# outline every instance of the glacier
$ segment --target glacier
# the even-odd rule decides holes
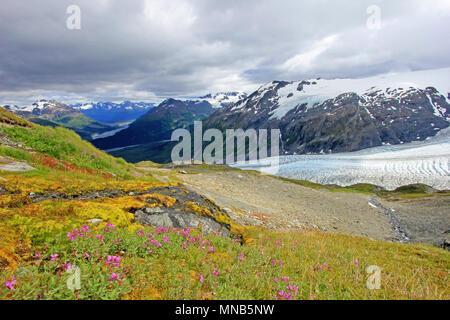
[[[293,179],[309,181],[322,184],[335,184],[341,186],[347,186],[360,183],[370,183],[384,188],[388,190],[393,190],[401,186],[418,183],[424,184],[440,190],[450,190],[450,172],[449,168],[450,156],[450,127],[441,131],[437,135],[426,140],[396,145],[386,145],[362,150],[355,152],[313,155],[286,155],[276,158],[268,158],[250,162],[232,164],[231,166],[247,170],[256,170],[265,173]],[[272,163],[279,163],[277,166]]]

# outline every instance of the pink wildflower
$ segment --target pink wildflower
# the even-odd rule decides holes
[[[57,254],[51,254],[51,261],[55,261],[59,255]]]
[[[116,267],[119,267],[120,265],[120,256],[108,256],[107,259],[106,264],[108,265],[112,265]]]
[[[219,273],[218,270],[214,270],[212,273],[214,274],[212,275],[218,276]]]
[[[107,227],[103,230],[106,232],[110,232],[108,231],[115,229],[115,226],[113,224],[109,223],[105,226]]]
[[[118,280],[119,274],[117,273],[111,273],[111,278],[107,279],[110,281],[114,281]]]
[[[208,253],[212,253],[216,251],[215,247],[211,246],[213,247],[209,247]]]
[[[14,274],[11,279],[11,280],[5,282],[5,285],[8,289],[13,290],[15,289],[14,286],[17,280],[16,281]]]
[[[203,273],[201,276],[200,274],[200,278],[199,280],[202,284],[204,279]]]

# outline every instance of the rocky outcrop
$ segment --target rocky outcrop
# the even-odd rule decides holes
[[[150,225],[158,227],[171,228],[182,228],[201,229],[204,234],[214,233],[226,237],[230,237],[230,228],[231,220],[228,214],[211,200],[181,185],[175,186],[150,188],[146,190],[130,192],[125,192],[122,190],[107,190],[95,191],[83,194],[75,195],[67,195],[57,192],[42,194],[29,193],[28,197],[35,203],[50,200],[61,200],[65,201],[76,200],[91,200],[103,198],[116,198],[128,196],[133,197],[145,197],[147,205],[139,209],[135,208],[130,210],[134,215],[134,220],[143,225]]]
[[[35,168],[29,165],[25,162],[20,162],[15,161],[8,163],[4,164],[0,164],[0,170],[4,171],[15,172],[26,172],[34,170],[36,170]]]
[[[171,201],[158,202],[153,199],[147,201],[149,205],[134,212],[135,216],[135,221],[141,224],[169,228],[184,228],[201,229],[204,234],[216,233],[221,236],[230,237],[230,225],[231,221],[228,214],[227,214],[211,200],[191,190],[186,189],[183,185],[178,187],[158,188],[156,191],[158,195],[170,197]]]
[[[171,208],[163,208],[157,207],[155,208],[143,208],[135,212],[135,220],[144,225],[150,225],[158,227],[173,228],[185,228],[200,229],[205,234],[215,233],[226,238],[230,236],[230,231],[227,226],[219,223],[208,217],[202,217],[179,209]]]

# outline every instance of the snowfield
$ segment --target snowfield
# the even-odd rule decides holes
[[[424,141],[392,146],[383,146],[354,152],[319,155],[297,155],[279,156],[279,166],[269,166],[270,162],[275,163],[276,158],[270,158],[251,163],[232,165],[242,169],[255,170],[288,178],[311,181],[322,184],[333,184],[344,186],[360,183],[368,183],[380,186],[392,190],[400,186],[418,183],[422,183],[441,190],[450,189],[450,172],[449,168],[450,156],[450,128],[441,131],[436,136]]]
[[[424,89],[428,87],[433,87],[437,90],[444,96],[448,103],[450,103],[450,85],[448,79],[450,79],[450,68],[442,69],[383,74],[371,77],[355,79],[311,79],[304,81],[292,82],[282,88],[277,90],[277,96],[273,101],[278,107],[271,112],[271,119],[282,119],[287,113],[298,105],[307,104],[307,109],[312,108],[316,105],[345,93],[353,92],[366,99],[370,102],[374,98],[371,98],[371,94],[376,93],[384,98],[388,97],[401,99],[402,95],[411,89]],[[258,89],[259,95],[253,98],[259,100],[266,91],[274,89],[278,84],[272,82],[262,86]],[[438,110],[439,106],[435,106],[437,116],[441,116],[446,110]],[[244,104],[236,104],[234,110],[244,107]],[[302,90],[298,90],[298,86],[302,86]]]

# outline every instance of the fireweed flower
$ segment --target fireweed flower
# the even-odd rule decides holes
[[[216,251],[215,246],[214,248],[213,246],[209,248],[208,253],[212,253]]]
[[[51,254],[51,261],[55,261],[57,259],[59,255],[57,254]]]
[[[200,278],[199,280],[202,284],[204,279],[203,273],[201,276],[200,274]]]
[[[72,241],[74,241],[76,239],[76,235],[70,232],[67,233],[67,238],[71,240]]]
[[[117,273],[111,273],[111,277],[107,280],[111,281],[115,281],[118,280],[119,274]]]
[[[243,255],[241,252],[238,256],[238,258],[240,261],[244,261]]]
[[[104,239],[103,235],[98,234],[97,233],[96,238],[102,242],[104,241]]]
[[[64,265],[63,265],[65,270],[69,272],[72,270],[71,267],[70,263],[64,263]]]
[[[258,278],[262,278],[261,274],[259,273],[257,274]]]
[[[279,292],[278,295],[282,298],[290,300],[292,299],[292,295],[290,293],[286,292],[284,292],[283,290]]]
[[[105,232],[109,232],[110,230],[114,230],[115,228],[115,226],[113,224],[109,223],[108,223],[105,228],[104,230]]]
[[[218,276],[219,273],[218,270],[215,270],[212,272],[214,276]]]
[[[117,267],[121,266],[120,265],[120,256],[108,256],[107,259],[106,263],[107,265],[111,265]]]
[[[295,285],[290,285],[286,287],[286,290],[291,291],[292,295],[295,296],[298,294],[298,287]]]
[[[15,289],[14,286],[17,280],[15,279],[15,275],[13,275],[11,279],[11,280],[5,282],[5,285],[8,289],[13,290]]]

